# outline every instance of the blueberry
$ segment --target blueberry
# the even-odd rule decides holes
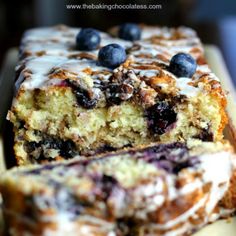
[[[91,92],[79,86],[79,84],[72,80],[67,79],[66,82],[71,88],[76,97],[77,101],[78,104],[83,107],[87,109],[91,109],[95,107],[96,106],[98,101],[97,98],[95,98]]]
[[[213,135],[213,133],[208,129],[210,128],[206,128],[202,130],[199,135],[198,135],[193,138],[197,138],[202,140],[203,141],[207,141],[212,142],[214,138]]]
[[[125,49],[121,46],[117,44],[110,44],[101,48],[98,55],[98,59],[101,65],[110,68],[116,68],[126,60],[126,54]]]
[[[197,64],[195,60],[191,55],[184,53],[179,53],[177,54],[171,58],[170,64],[169,67],[169,71],[176,75],[178,77],[186,77],[191,78],[195,72],[197,67]]]
[[[111,84],[107,87],[106,92],[106,98],[108,103],[112,105],[113,104],[118,105],[123,101],[120,98],[119,94],[120,92],[120,86],[116,84]]]
[[[145,111],[145,116],[147,117],[148,123],[148,127],[151,133],[160,135],[164,134],[167,130],[168,127],[175,122],[176,122],[177,116],[177,115],[174,110],[173,107],[166,102],[162,101],[163,102],[159,102],[149,108]]]
[[[74,145],[73,141],[69,140],[62,142],[60,149],[60,155],[66,158],[72,158],[73,156],[74,154],[75,156],[75,143]]]
[[[131,23],[126,23],[122,25],[121,25],[119,29],[119,37],[123,39],[131,41],[138,40],[141,38],[141,30],[139,26],[135,24]]]
[[[32,142],[27,142],[25,146],[27,152],[30,153],[34,151],[36,151],[34,150],[38,148],[41,147],[41,142],[38,142],[38,143],[34,141],[30,141]]]
[[[103,174],[101,175],[93,176],[92,178],[94,179],[96,186],[94,190],[95,193],[99,195],[105,200],[106,200],[110,197],[116,188],[117,190],[118,184],[118,183],[116,179],[112,176]]]
[[[160,160],[156,163],[157,167],[158,167],[163,169],[170,173],[174,172],[173,171],[174,166],[172,162],[168,160]]]
[[[101,38],[98,31],[94,29],[90,28],[83,28],[85,29],[81,29],[79,33],[78,33],[76,37],[76,41],[77,49],[80,50],[93,50],[97,49],[100,43],[101,39]]]
[[[194,167],[200,163],[199,158],[196,156],[190,156],[188,149],[186,145],[178,142],[179,143],[164,144],[156,146],[149,147],[144,149],[143,153],[137,158],[141,159],[146,162],[154,165],[155,167],[163,169],[168,172],[174,174],[178,174],[183,169],[191,167]]]
[[[91,96],[90,92],[80,87],[77,87],[77,91],[76,89],[75,93],[77,100],[78,104],[79,104],[83,107],[87,109],[91,109],[95,107],[97,104],[98,100],[96,99],[91,98]]]

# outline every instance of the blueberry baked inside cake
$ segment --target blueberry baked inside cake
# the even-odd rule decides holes
[[[7,233],[13,236],[30,235],[53,235],[110,236],[141,235],[139,236],[156,235],[164,236],[171,235],[177,236],[184,235],[189,235],[208,223],[214,221],[220,217],[226,217],[235,212],[236,202],[236,193],[231,181],[235,181],[236,166],[235,157],[227,144],[206,142],[200,146],[195,146],[190,150],[184,143],[176,142],[168,144],[152,145],[134,149],[122,150],[112,154],[103,154],[92,158],[80,157],[65,161],[48,164],[15,168],[5,173],[0,179],[0,188],[3,198],[3,210]]]
[[[141,26],[126,24],[121,26],[115,37],[91,28],[81,29],[62,26],[33,29],[26,32],[22,40],[20,51],[20,60],[16,70],[15,97],[7,118],[14,124],[15,141],[14,148],[18,164],[40,163],[55,160],[67,159],[79,155],[87,156],[108,151],[148,144],[154,142],[166,143],[175,141],[193,143],[197,140],[214,142],[222,140],[222,132],[227,120],[225,112],[226,99],[221,87],[219,80],[209,68],[205,60],[202,44],[194,31],[184,27],[174,28]]]

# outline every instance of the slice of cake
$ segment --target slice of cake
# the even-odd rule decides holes
[[[174,141],[191,143],[196,140],[209,141],[220,141],[222,137],[222,132],[227,120],[225,110],[226,100],[218,78],[212,73],[205,61],[202,46],[194,31],[185,27],[176,28],[136,26],[135,34],[129,35],[133,26],[121,26],[122,34],[115,38],[107,34],[91,29],[77,29],[64,26],[34,29],[26,32],[22,40],[20,51],[20,61],[16,71],[15,97],[11,109],[8,114],[8,119],[14,124],[15,142],[14,149],[18,164],[25,164],[70,158],[76,155],[87,155],[157,142],[165,143]]]
[[[11,236],[36,235],[44,236],[49,235],[67,235],[94,236],[157,235],[163,236],[171,235],[175,236],[188,235],[210,222],[214,221],[219,218],[229,216],[235,212],[236,202],[236,195],[230,181],[235,181],[234,173],[236,173],[235,158],[229,146],[221,144],[206,143],[201,146],[194,147],[190,150],[182,143],[176,143],[156,145],[135,149],[125,150],[114,153],[95,156],[91,159],[86,157],[62,162],[55,162],[47,165],[21,167],[12,169],[1,176],[0,187],[3,198],[3,210],[6,226],[6,230]]]

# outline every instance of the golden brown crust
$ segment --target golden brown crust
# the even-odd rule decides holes
[[[230,181],[230,185],[228,190],[225,196],[222,200],[220,204],[221,205],[227,209],[235,209],[236,207],[236,186],[235,188],[236,184],[236,172],[235,170],[232,176]]]

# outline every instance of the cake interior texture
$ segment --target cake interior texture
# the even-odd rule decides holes
[[[177,142],[168,144],[151,145],[140,148],[125,150],[110,154],[96,155],[89,159],[85,157],[78,157],[71,160],[42,165],[38,165],[16,168],[5,173],[0,179],[0,188],[3,198],[3,210],[7,229],[11,236],[32,235],[63,235],[67,234],[85,236],[89,235],[93,236],[97,235],[106,236],[115,235],[119,236],[132,235],[159,235],[164,236],[173,235],[177,236],[190,234],[206,224],[214,221],[221,217],[227,217],[235,212],[236,203],[235,192],[232,185],[232,180],[236,171],[235,158],[229,145],[220,143],[215,144],[207,142],[189,149],[185,144]]]
[[[25,164],[70,158],[79,155],[91,155],[98,153],[157,142],[163,143],[176,141],[192,143],[197,140],[206,141],[220,141],[223,137],[222,132],[227,120],[225,112],[226,100],[218,78],[211,71],[205,61],[202,45],[195,32],[188,28],[142,27],[142,39],[132,42],[113,37],[108,34],[101,32],[101,47],[110,43],[118,43],[126,49],[127,55],[126,61],[117,68],[111,69],[99,65],[97,61],[98,50],[90,51],[77,51],[75,45],[75,37],[79,29],[62,26],[29,30],[23,37],[21,47],[21,59],[17,68],[16,93],[8,118],[14,124],[15,142],[14,149],[18,164]],[[197,63],[197,68],[192,78],[178,77],[169,71],[169,64],[172,56],[179,52],[184,52],[192,55]],[[40,39],[38,35],[45,35]]]
[[[21,121],[15,129],[17,142],[16,147],[17,153],[22,147],[22,152],[19,156],[25,156],[27,152],[32,154],[37,159],[43,150],[43,155],[53,158],[61,155],[61,152],[65,152],[64,156],[70,157],[74,154],[91,154],[108,150],[114,150],[129,146],[136,146],[157,141],[165,142],[170,141],[186,141],[187,136],[191,139],[198,138],[204,141],[213,141],[214,130],[220,127],[221,119],[218,112],[220,108],[219,104],[212,97],[201,97],[197,99],[196,104],[192,103],[176,103],[169,111],[169,106],[166,101],[158,103],[154,112],[160,112],[162,117],[152,117],[152,110],[148,111],[144,110],[142,106],[131,102],[125,102],[120,105],[116,105],[109,107],[104,107],[88,110],[76,106],[76,100],[73,93],[70,89],[60,88],[51,92],[46,91],[32,92],[26,92],[17,102],[17,119]],[[161,129],[162,122],[169,122],[173,121],[168,127],[170,130],[163,133]],[[149,127],[149,118],[154,119],[153,124]],[[158,127],[157,134],[154,132],[156,127]],[[27,123],[27,128],[24,127]]]

